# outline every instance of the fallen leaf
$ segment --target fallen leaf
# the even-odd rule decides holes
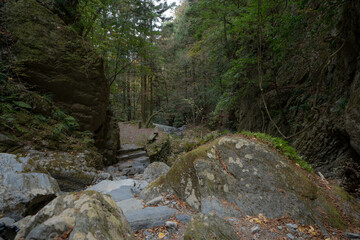
[[[159,233],[158,237],[160,238],[158,239],[162,239],[166,236],[165,235],[164,233]]]

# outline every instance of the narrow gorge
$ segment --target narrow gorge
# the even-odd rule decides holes
[[[60,240],[183,239],[187,240],[286,239],[360,239],[360,3],[356,0],[286,0],[230,0],[226,1],[200,0],[158,1],[150,0],[0,0],[0,240]]]

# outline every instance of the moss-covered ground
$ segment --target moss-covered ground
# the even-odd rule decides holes
[[[0,145],[1,151],[11,153],[17,153],[22,151],[22,146],[30,145],[34,149],[43,151],[50,150],[71,152],[75,153],[88,151],[93,152],[97,151],[94,145],[93,137],[91,132],[85,132],[79,131],[79,124],[72,116],[68,115],[61,109],[55,105],[50,94],[40,93],[30,89],[17,78],[15,80],[12,76],[2,73],[0,81],[0,133],[20,144],[17,146]]]

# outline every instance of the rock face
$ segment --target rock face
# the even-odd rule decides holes
[[[191,219],[191,220],[184,236],[184,240],[199,240],[218,239],[235,240],[239,239],[235,231],[230,224],[225,221],[225,220],[214,214],[200,214]]]
[[[15,219],[19,219],[29,214],[34,214],[54,198],[60,191],[59,187],[55,179],[44,173],[38,173],[36,166],[32,164],[28,157],[18,157],[12,154],[0,153],[0,213]]]
[[[343,221],[335,207],[324,196],[322,190],[309,180],[305,173],[294,164],[264,145],[241,137],[225,137],[213,142],[186,154],[178,159],[168,173],[152,183],[141,192],[140,197],[147,200],[164,193],[173,193],[188,203],[191,207],[204,213],[215,211],[224,216],[236,216],[251,215],[256,216],[260,213],[269,218],[275,218],[289,214],[293,218],[303,223],[311,224],[315,223],[322,225],[318,219],[332,219],[331,224],[337,227],[342,227]]]
[[[169,170],[170,169],[169,166],[162,162],[153,162],[146,168],[143,174],[143,177],[146,181],[151,182],[153,181],[162,175],[166,174]]]
[[[265,74],[270,79],[274,79],[276,87],[265,90],[265,98],[273,119],[285,135],[289,136],[304,129],[305,131],[290,139],[295,147],[316,170],[321,172],[325,177],[340,180],[344,188],[360,197],[360,125],[359,100],[360,88],[360,36],[359,32],[360,26],[360,1],[346,1],[341,8],[337,8],[338,13],[331,18],[334,25],[324,26],[335,32],[325,34],[337,36],[328,43],[316,47],[306,34],[303,35],[307,37],[294,39],[294,44],[303,52],[301,57],[297,54],[291,54],[284,59],[279,66]],[[254,87],[240,97],[232,112],[231,116],[226,122],[232,121],[234,128],[238,131],[266,132],[279,137],[279,134],[273,123],[269,120],[264,107],[260,107],[255,103],[261,101],[258,87]],[[305,129],[316,118],[317,112],[311,110],[316,92],[309,89],[320,84],[322,86],[318,98],[317,107],[321,110],[319,119],[313,127]],[[313,31],[319,28],[318,24],[310,17],[302,32]],[[308,1],[309,8],[318,8],[316,1]],[[254,81],[257,77],[251,69],[248,73]],[[319,75],[322,70],[324,75],[321,84]],[[335,53],[338,48],[340,50],[330,60],[329,56]],[[305,53],[307,48],[314,50]],[[265,119],[263,119],[262,113],[265,113]],[[320,38],[326,38],[323,34]],[[268,62],[272,66],[270,58]]]
[[[55,101],[79,121],[81,128],[85,130],[96,131],[105,121],[108,102],[109,88],[103,72],[103,62],[94,49],[88,44],[81,40],[79,36],[66,25],[60,17],[54,14],[46,7],[52,4],[42,5],[35,0],[16,0],[10,1],[7,5],[7,20],[8,24],[7,29],[12,34],[15,39],[15,43],[13,47],[13,52],[16,57],[15,63],[22,66],[28,82],[37,86],[43,91],[52,93]],[[21,9],[29,9],[25,12]]]
[[[43,240],[60,238],[66,234],[66,239],[73,240],[98,239],[120,240],[124,239],[133,239],[131,230],[129,224],[121,211],[110,196],[104,195],[94,191],[85,191],[78,193],[71,193],[57,197],[50,203],[29,220],[25,227],[20,230],[15,239],[19,239],[23,238],[27,240],[34,239]]]
[[[118,162],[116,158],[117,152],[120,147],[120,140],[119,127],[117,119],[113,116],[113,112],[109,110],[107,112],[106,120],[106,124],[101,127],[98,131],[97,133],[96,146],[100,149],[103,156],[104,156],[104,160],[103,162],[105,166],[111,165],[116,163]]]
[[[113,123],[112,116],[108,113],[109,97],[109,85],[105,77],[103,68],[103,61],[94,48],[83,40],[68,24],[73,23],[76,16],[72,15],[71,9],[75,9],[78,1],[74,0],[59,1],[51,0],[15,0],[7,2],[5,7],[1,9],[2,20],[7,23],[6,28],[15,41],[12,47],[12,62],[18,71],[23,75],[25,80],[42,92],[50,94],[58,106],[66,111],[69,115],[74,116],[79,123],[81,130],[88,130],[95,133],[98,147],[104,149],[103,153],[106,158],[105,164],[112,161],[119,146],[119,137],[111,133],[118,133],[117,126]]]

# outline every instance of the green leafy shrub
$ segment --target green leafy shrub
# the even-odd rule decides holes
[[[29,104],[22,101],[14,101],[14,104],[22,108],[29,109],[33,108],[29,105]]]
[[[255,133],[247,131],[242,131],[244,132],[240,133],[251,138],[255,138],[264,143],[276,149],[282,154],[289,159],[295,162],[301,166],[302,168],[311,173],[313,172],[313,168],[305,161],[303,160],[301,156],[299,156],[295,149],[293,147],[289,146],[288,142],[282,139],[277,137],[273,137],[267,134],[263,133]]]
[[[56,109],[54,115],[55,118],[59,120],[60,120],[64,119],[66,115],[65,114],[61,109],[57,108]]]
[[[79,125],[77,121],[74,117],[70,116],[66,116],[63,121],[65,126],[67,130],[71,132],[72,131],[77,130],[79,129]]]
[[[65,126],[64,125],[63,123],[58,123],[60,124],[57,124],[52,132],[52,138],[55,139],[59,139]]]

